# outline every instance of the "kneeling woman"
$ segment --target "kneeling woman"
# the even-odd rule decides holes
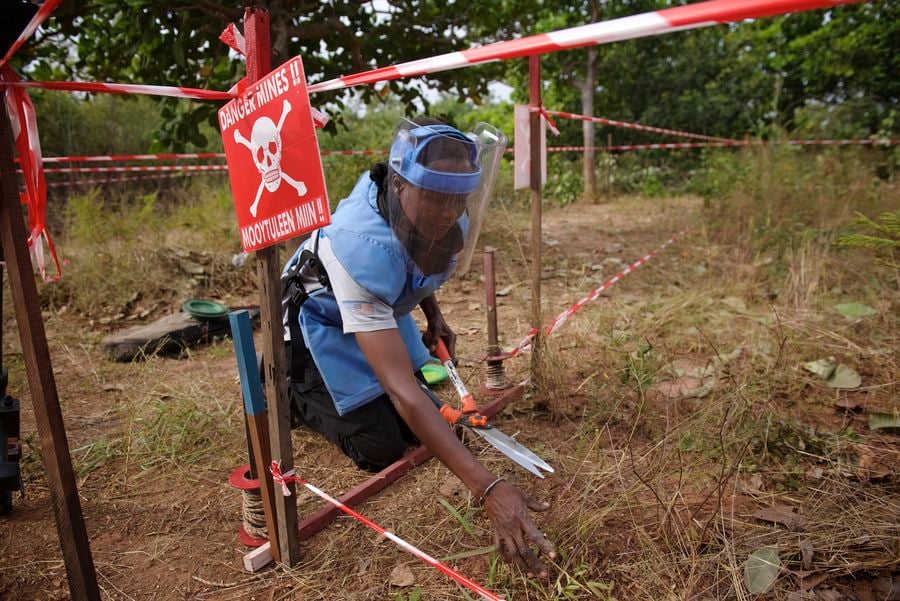
[[[288,262],[282,279],[293,300],[286,302],[285,317],[291,375],[290,392],[293,413],[297,420],[322,433],[363,469],[377,471],[401,457],[408,442],[422,441],[485,505],[501,555],[530,573],[546,574],[546,569],[532,550],[531,543],[549,557],[556,553],[534,525],[527,510],[543,510],[548,507],[484,468],[456,437],[421,387],[419,369],[429,361],[430,351],[440,336],[454,355],[455,337],[443,318],[433,293],[449,278],[468,237],[477,234],[505,144],[503,133],[483,124],[468,136],[434,119],[422,118],[398,125],[386,164],[378,164],[360,178],[350,195],[337,206],[331,224],[314,233]],[[424,343],[411,313],[419,305],[428,322]]]

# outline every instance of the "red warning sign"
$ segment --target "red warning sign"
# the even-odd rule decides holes
[[[331,221],[321,161],[301,58],[295,57],[243,91],[240,95],[219,110],[218,114],[243,250],[247,252],[261,249],[321,227]]]

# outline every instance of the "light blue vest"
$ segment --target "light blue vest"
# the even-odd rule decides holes
[[[364,173],[348,197],[340,202],[329,225],[320,230],[319,235],[331,239],[333,252],[356,283],[393,308],[394,316],[414,370],[418,370],[429,361],[430,356],[411,313],[424,298],[434,293],[449,277],[456,265],[456,257],[452,259],[446,272],[426,277],[415,264],[377,209],[377,185],[370,180],[368,173]],[[343,415],[375,399],[385,392],[352,334],[344,334],[340,312],[333,293],[324,289],[313,294],[302,307],[299,318],[305,342],[310,352],[339,413]],[[467,219],[463,217],[460,224],[465,228]],[[311,247],[311,241],[303,245]]]

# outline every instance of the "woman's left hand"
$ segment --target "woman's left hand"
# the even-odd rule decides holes
[[[456,363],[455,346],[457,336],[448,325],[439,311],[428,319],[428,325],[423,338],[424,343],[432,354],[436,356],[436,347],[439,339],[443,340],[454,363]]]

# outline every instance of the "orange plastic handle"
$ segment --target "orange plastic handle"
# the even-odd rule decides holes
[[[453,363],[448,350],[443,340],[439,338],[435,348],[439,359],[443,364],[460,397],[460,401],[462,410],[465,414],[477,413],[478,409],[477,404],[472,394],[468,392],[457,370]]]
[[[447,404],[443,404],[439,410],[443,418],[451,425],[462,425],[479,428],[485,428],[488,424],[487,418],[477,413],[465,414]]]

